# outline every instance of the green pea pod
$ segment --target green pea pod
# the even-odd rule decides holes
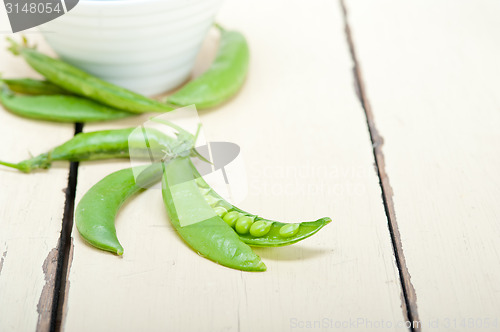
[[[122,255],[124,250],[119,241],[116,234],[115,221],[117,213],[125,201],[130,197],[157,182],[161,179],[162,173],[162,168],[160,164],[154,164],[148,167],[142,167],[137,170],[142,171],[136,180],[132,168],[124,169],[113,173],[107,176],[92,187],[81,199],[75,211],[75,220],[76,226],[81,236],[89,243],[97,248],[111,252],[117,255]]]
[[[166,209],[172,224],[182,238],[200,255],[220,264],[232,268],[245,271],[265,271],[266,267],[259,257],[241,240],[231,227],[226,224],[220,217],[216,215],[199,190],[190,167],[190,160],[186,158],[178,158],[171,161],[164,166],[164,172],[162,180],[162,192]]]
[[[72,93],[86,97],[115,108],[135,113],[156,112],[167,112],[174,109],[170,106],[165,104],[151,99],[93,76],[75,67],[60,60],[52,58],[39,52],[33,48],[27,46],[26,40],[22,45],[9,38],[11,44],[10,51],[16,55],[21,55],[30,66],[45,77],[49,81]]]
[[[144,141],[144,137],[139,135],[132,135],[137,128],[128,128],[126,129],[121,129],[98,131],[78,134],[66,142],[56,147],[47,153],[43,153],[33,158],[22,161],[16,164],[0,161],[0,165],[15,168],[23,172],[28,173],[33,170],[43,168],[45,169],[50,167],[53,161],[81,161],[98,160],[116,158],[129,158],[129,148],[141,147]],[[143,151],[145,159],[157,159],[162,157],[164,153],[163,150],[174,145],[175,139],[170,137],[155,129],[151,128],[144,128],[146,134],[148,139],[149,148]],[[137,148],[135,154],[136,157],[141,157]]]
[[[167,98],[167,102],[179,106],[185,106],[195,104],[198,109],[202,109],[216,106],[226,101],[236,93],[244,83],[248,69],[249,59],[249,50],[247,42],[244,36],[240,33],[236,31],[228,31],[221,29],[221,35],[220,44],[216,58],[210,68],[198,78],[188,83],[178,91]]]
[[[1,79],[0,81],[7,85],[10,90],[14,92],[23,94],[32,95],[63,95],[70,94],[69,92],[45,80],[39,80],[28,78],[23,78],[19,79]]]
[[[266,228],[266,232],[254,236],[252,232],[248,233],[245,231],[239,231],[239,236],[242,241],[252,246],[269,247],[273,247],[290,245],[307,238],[313,235],[326,225],[332,221],[327,217],[319,219],[315,221],[303,222],[292,224],[269,220],[247,212],[231,204],[225,200],[213,190],[209,190],[205,189],[205,196],[210,196],[209,201],[216,201],[217,203],[214,207],[223,207],[227,213],[224,217],[224,220],[238,231],[238,222],[235,220],[241,220],[248,217],[252,219],[254,223],[258,221],[264,221],[272,225]],[[200,188],[211,188],[203,179],[194,165],[190,161],[190,166]],[[286,230],[290,227],[290,231]]]
[[[78,122],[92,122],[114,120],[132,116],[136,114],[115,109],[95,102],[87,99],[74,96],[64,95],[29,96],[23,95],[17,95],[8,90],[4,85],[0,92],[0,102],[6,109],[17,115],[28,118],[42,120],[58,122],[67,122],[71,123]]]

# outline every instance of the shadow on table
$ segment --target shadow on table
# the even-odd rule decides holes
[[[328,255],[332,251],[325,249],[320,249],[316,248],[297,245],[290,245],[292,246],[278,247],[252,247],[256,254],[267,260],[284,261],[289,261],[309,259],[323,255]]]

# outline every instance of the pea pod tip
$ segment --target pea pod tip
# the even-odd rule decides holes
[[[263,261],[261,259],[259,262],[255,264],[253,261],[247,268],[243,269],[240,268],[242,267],[236,268],[238,269],[249,272],[263,272],[267,271],[267,267]]]
[[[263,261],[260,261],[258,265],[257,264],[257,268],[256,272],[265,272],[267,269],[267,267]]]

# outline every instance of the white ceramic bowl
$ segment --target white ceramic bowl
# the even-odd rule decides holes
[[[204,38],[223,0],[137,0],[103,1],[80,0],[77,6],[66,14],[39,27],[48,43],[62,59],[96,76],[139,93],[147,95],[153,95],[173,89],[185,81],[189,76]]]

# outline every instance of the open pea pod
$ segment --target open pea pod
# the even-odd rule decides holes
[[[251,246],[273,247],[290,245],[307,238],[313,235],[326,225],[332,221],[327,217],[312,221],[296,223],[284,223],[263,218],[245,211],[231,204],[225,200],[212,189],[210,187],[201,176],[194,165],[190,163],[194,175],[201,191],[205,196],[206,201],[210,204],[216,213],[229,225],[234,228],[242,241]]]
[[[172,225],[188,245],[200,255],[224,266],[245,271],[265,271],[266,267],[259,256],[255,254],[249,246],[242,241],[238,236],[214,211],[200,192],[194,176],[190,169],[191,161],[186,156],[172,160],[164,165],[162,181],[162,192],[164,203]]]

